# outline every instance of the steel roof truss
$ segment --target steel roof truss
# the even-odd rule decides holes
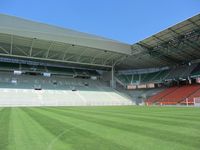
[[[181,34],[177,32],[172,29],[169,29],[169,30],[179,36],[178,38],[180,42],[179,47],[181,44],[186,45],[187,45],[193,49],[195,50],[197,49],[193,47],[195,46],[191,45],[192,42],[194,45],[193,41],[192,41],[188,38],[186,38],[186,36]],[[195,55],[196,56],[192,55],[186,51],[185,52],[182,48],[182,52],[183,50],[184,52],[185,53],[191,57],[192,58],[197,56]]]
[[[0,49],[7,54],[9,54],[9,50],[8,52],[4,47],[0,46]]]
[[[82,59],[81,58],[84,54],[88,48],[87,47],[83,49],[83,50],[78,57],[76,61],[78,62]]]
[[[31,44],[29,54],[30,58],[32,55],[33,47],[35,39],[36,38],[33,38]]]
[[[54,42],[51,42],[47,50],[46,57],[47,58],[48,58],[50,51],[54,44]]]
[[[27,51],[25,51],[21,48],[15,45],[13,46],[26,56],[30,56],[25,52]]]

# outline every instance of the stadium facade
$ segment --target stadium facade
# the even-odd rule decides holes
[[[127,44],[117,41],[97,36],[31,21],[11,16],[0,14],[0,106],[62,106],[119,105],[132,105],[145,103],[149,105],[155,104],[160,105],[194,105],[200,101],[200,63],[200,15],[195,16],[139,42],[132,45]]]

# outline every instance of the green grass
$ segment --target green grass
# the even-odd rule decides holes
[[[200,150],[200,108],[151,107],[134,107],[128,106],[126,107],[57,107],[35,108],[0,108],[0,150]]]

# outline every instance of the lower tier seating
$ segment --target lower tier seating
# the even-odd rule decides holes
[[[97,80],[76,78],[71,78],[64,76],[56,76],[46,77],[39,75],[14,75],[13,73],[5,72],[0,72],[0,106],[88,106],[92,105],[96,106],[103,105],[134,105],[134,103],[130,97],[113,89],[109,87],[107,83],[101,80]]]
[[[146,100],[146,104],[149,105],[155,104],[164,105],[169,105],[184,104],[189,101],[191,104],[192,102],[194,97],[200,96],[200,85],[187,85],[189,86],[175,87],[168,88],[161,92],[153,96]]]
[[[200,96],[200,89],[198,89],[198,90],[188,97],[188,98],[181,102],[182,104],[186,104],[193,105],[194,104],[194,100],[195,98],[199,98]]]
[[[167,95],[171,93],[178,88],[176,87],[171,87],[173,88],[168,88],[154,95],[148,99],[147,99],[146,103],[147,105],[151,105],[156,102],[160,100]]]

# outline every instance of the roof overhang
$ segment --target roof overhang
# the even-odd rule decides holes
[[[35,38],[48,41],[63,42],[61,43],[71,44],[75,45],[88,47],[97,49],[110,51],[125,54],[131,54],[131,46],[128,44],[123,43],[109,39],[104,38],[89,34],[75,31],[45,24],[31,21],[11,16],[4,15],[0,14],[0,33],[8,34],[13,35],[30,38]]]
[[[133,69],[162,67],[179,64],[185,61],[192,61],[200,58],[200,14],[186,20],[180,23],[132,45],[125,44],[120,42],[88,34],[40,23],[29,21],[15,17],[0,14],[0,56],[38,60],[66,63],[70,64],[86,66],[93,66],[97,68],[103,68],[101,67],[109,68],[116,64],[116,69]]]
[[[131,54],[131,46],[127,44],[122,43],[112,40],[85,33],[75,31],[61,28],[40,23],[30,21],[10,16],[0,14],[0,56],[4,56],[17,58],[26,58],[30,59],[39,60],[59,62],[78,65],[77,64],[88,66],[105,67],[110,67],[117,62],[125,58],[126,56]]]
[[[152,36],[148,38],[136,43],[132,45],[132,55],[130,56],[126,59],[120,64],[119,64],[118,68],[123,69],[133,69],[146,68],[161,67],[168,66],[177,65],[193,61],[200,58],[200,14],[199,14],[195,16],[175,25]]]

